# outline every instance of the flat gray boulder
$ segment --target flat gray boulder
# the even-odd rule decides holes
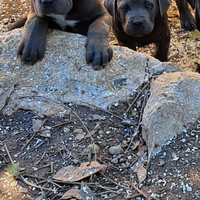
[[[145,54],[136,52],[124,47],[114,47],[114,56],[110,64],[104,69],[96,71],[90,64],[86,64],[85,57],[85,46],[86,37],[80,35],[57,31],[49,31],[47,41],[45,55],[43,59],[32,66],[21,63],[20,57],[17,57],[16,50],[24,32],[22,28],[6,33],[0,33],[0,94],[12,85],[16,85],[15,89],[10,98],[7,105],[2,111],[6,114],[10,114],[18,108],[31,110],[40,115],[58,115],[66,110],[60,105],[54,102],[66,103],[70,102],[83,105],[93,105],[99,107],[104,108],[120,100],[124,100],[130,95],[142,84],[146,81],[154,74],[158,74],[164,71],[171,72],[179,70],[179,68],[168,63],[163,63]]]
[[[177,72],[163,75],[159,77],[151,83],[151,94],[146,106],[144,110],[142,122],[143,122],[142,129],[142,134],[147,143],[148,149],[153,155],[160,151],[162,146],[176,135],[182,132],[185,126],[190,123],[194,123],[200,116],[200,74],[187,71],[189,72]]]

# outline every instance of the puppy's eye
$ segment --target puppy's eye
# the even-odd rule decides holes
[[[146,8],[148,9],[152,9],[153,8],[153,4],[149,2],[146,3]]]
[[[130,6],[129,8],[129,5],[122,5],[120,8],[120,9],[125,11],[129,10]]]

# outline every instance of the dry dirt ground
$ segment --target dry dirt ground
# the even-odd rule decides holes
[[[200,199],[200,161],[199,157],[200,149],[199,141],[200,129],[200,120],[194,124],[190,124],[183,128],[183,132],[167,144],[159,154],[148,163],[147,158],[148,154],[147,149],[141,135],[141,117],[144,106],[150,94],[149,87],[142,86],[125,102],[120,102],[107,110],[103,110],[70,104],[66,105],[68,109],[64,116],[56,117],[39,116],[29,111],[20,110],[10,116],[5,116],[0,113],[0,199],[5,200],[10,199],[17,200],[26,199],[47,200],[60,199],[64,193],[72,189],[79,189],[83,192],[90,189],[83,189],[87,186],[94,192],[87,193],[98,199],[135,199],[139,200],[150,199],[172,200],[179,199],[185,200],[194,199]],[[199,63],[199,55],[200,43],[199,39],[191,39],[189,32],[181,30],[175,3],[170,6],[169,14],[169,18],[172,35],[170,50],[170,61],[179,64],[184,69],[195,71]],[[78,167],[80,164],[88,161],[93,163],[94,159],[107,168],[97,172],[86,178],[82,177],[81,181],[65,182],[53,179],[54,174],[63,167],[71,165]],[[25,0],[18,1],[4,0],[0,0],[0,30],[5,32],[10,23],[20,18],[28,13],[29,3]],[[118,153],[112,154],[110,147],[118,146]],[[151,46],[138,50],[151,53]],[[90,148],[91,144],[96,144],[96,153]],[[76,193],[71,199],[80,199],[80,194]],[[110,41],[115,43],[113,36],[111,34]],[[82,199],[93,199],[85,197],[82,193]],[[134,138],[132,137],[137,131],[138,133]],[[143,180],[147,172],[147,179]]]

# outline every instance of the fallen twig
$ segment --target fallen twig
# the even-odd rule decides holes
[[[145,93],[143,101],[140,115],[138,124],[135,132],[131,137],[129,144],[125,152],[127,152],[129,149],[133,141],[133,140],[138,133],[139,129],[141,125],[142,118],[143,112],[146,102],[146,96],[149,94]]]
[[[118,186],[127,190],[130,190],[130,188],[122,185],[116,182],[107,176],[103,173],[99,171],[100,174],[110,181],[116,185],[118,185]]]
[[[130,183],[133,188],[143,196],[146,198],[148,198],[150,197],[146,194],[132,183]]]
[[[34,164],[38,165],[44,157],[46,153],[46,151],[45,151],[40,159],[41,160],[39,160]]]
[[[143,196],[143,195],[139,193],[134,195],[133,195],[127,198],[128,199],[137,198],[135,197]]]
[[[22,150],[27,147],[27,146],[32,140],[38,132],[38,130],[40,130],[46,121],[46,118],[42,123],[37,131],[34,131],[32,136],[31,137],[21,149]]]
[[[124,119],[121,117],[117,115],[112,112],[107,110],[100,107],[94,106],[96,105],[90,105],[89,103],[85,103],[84,101],[84,104],[88,105],[88,107],[94,108],[98,110],[100,110],[104,112],[114,116],[115,117],[123,121]]]
[[[104,161],[97,157],[97,160],[101,162],[107,166],[108,166],[108,168],[112,167],[111,168],[119,170],[119,168],[114,166],[110,164],[108,164]],[[110,160],[109,157],[108,160]]]
[[[21,174],[20,177],[24,182],[25,183],[30,186],[33,187],[43,190],[45,190],[49,191],[54,192],[54,190],[49,188],[44,188],[46,187],[39,186],[26,180]]]
[[[11,156],[6,144],[4,144],[4,147],[10,160],[12,164],[13,166],[14,164],[14,162]]]
[[[149,85],[149,81],[142,89],[133,101],[129,106],[125,113],[127,113],[133,105],[137,100],[142,93],[147,87]]]

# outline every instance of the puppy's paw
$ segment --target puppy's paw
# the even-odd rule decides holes
[[[195,27],[195,21],[193,17],[189,15],[185,15],[180,18],[181,26],[183,29],[191,31],[195,29],[196,25]]]
[[[44,56],[44,41],[35,38],[27,37],[23,37],[21,41],[19,45],[18,44],[17,53],[22,56],[21,57],[22,61],[26,63],[30,63],[32,65],[37,62],[37,61],[42,59]]]
[[[108,42],[107,39],[101,39],[91,38],[93,39],[88,39],[85,46],[86,48],[86,59],[87,63],[92,63],[94,69],[99,69],[101,66],[104,67],[110,62],[113,56],[113,51]]]

